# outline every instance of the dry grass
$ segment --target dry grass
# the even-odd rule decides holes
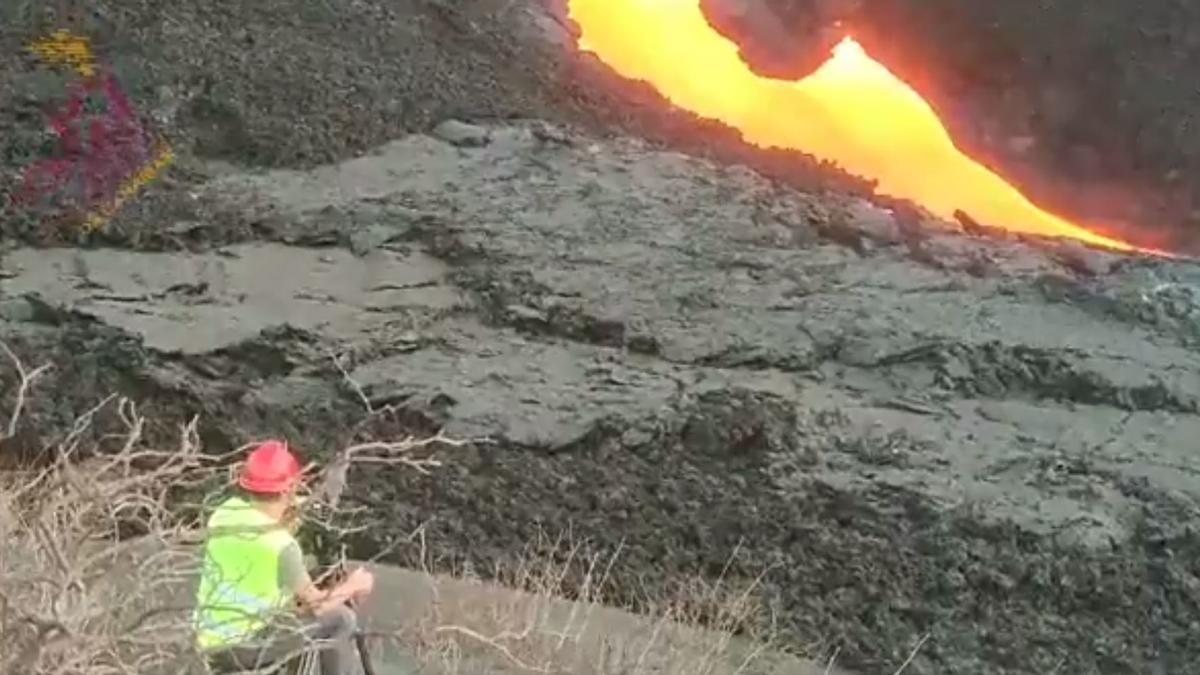
[[[635,615],[600,604],[619,552],[610,556],[586,555],[582,543],[567,544],[562,539],[529,547],[510,568],[494,569],[485,583],[466,569],[441,580],[426,572],[426,596],[418,619],[403,629],[390,633],[396,649],[412,654],[427,672],[460,675],[491,673],[608,675],[710,675],[743,673],[796,672],[775,669],[770,660],[780,655],[772,646],[773,627],[757,598],[757,580],[739,585],[724,579],[709,583],[697,580],[681,585],[672,597],[659,599],[648,613]]]

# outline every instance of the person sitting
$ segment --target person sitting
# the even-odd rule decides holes
[[[268,440],[254,448],[241,467],[237,493],[220,504],[209,519],[194,617],[196,644],[210,666],[220,672],[258,669],[290,659],[310,648],[318,649],[322,675],[350,675],[354,666],[353,637],[357,628],[357,616],[349,604],[361,601],[372,591],[375,579],[369,571],[357,567],[331,588],[321,589],[311,579],[290,522],[296,508],[302,472],[301,464],[283,440]]]

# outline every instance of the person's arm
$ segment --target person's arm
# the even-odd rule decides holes
[[[299,601],[315,615],[321,615],[344,604],[349,600],[356,599],[367,591],[366,585],[361,576],[362,570],[356,570],[343,581],[329,589],[322,589],[318,587],[311,581],[296,594]]]
[[[328,589],[321,589],[312,580],[304,564],[303,557],[298,544],[293,543],[284,550],[280,558],[280,586],[293,594],[302,606],[314,615],[320,615],[338,607],[348,600],[354,599],[369,592],[373,585],[373,579],[369,573],[361,569],[354,570],[341,582]]]

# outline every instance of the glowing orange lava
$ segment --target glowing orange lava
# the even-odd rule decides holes
[[[814,73],[800,81],[791,82],[759,77],[741,59],[736,45],[707,24],[697,0],[569,0],[569,14],[581,26],[580,48],[592,52],[624,77],[647,81],[674,104],[704,117],[716,119],[740,130],[745,140],[758,146],[796,149],[835,162],[849,172],[877,180],[880,192],[915,201],[943,218],[951,219],[955,210],[962,210],[980,222],[1018,232],[1072,238],[1121,250],[1135,249],[1130,244],[1096,234],[1037,207],[1006,181],[959,151],[931,107],[914,90],[875,61],[849,36],[835,48],[833,56]]]

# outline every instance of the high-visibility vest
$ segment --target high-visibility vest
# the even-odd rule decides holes
[[[210,517],[194,617],[197,645],[204,650],[246,642],[267,625],[272,615],[282,609],[291,596],[279,588],[279,563],[282,551],[295,541],[290,532],[243,498],[233,497],[222,503]]]

